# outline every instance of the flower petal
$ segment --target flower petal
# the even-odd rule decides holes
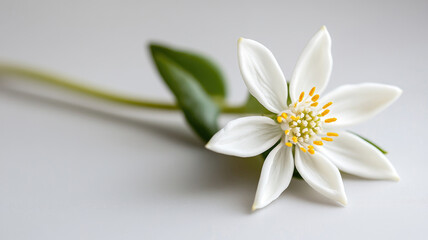
[[[334,103],[329,107],[330,111],[329,115],[338,119],[335,122],[327,124],[324,126],[329,129],[334,128],[340,128],[345,127],[359,123],[372,117],[383,110],[395,101],[401,95],[402,91],[400,88],[394,86],[374,83],[362,83],[364,84],[346,85],[339,87],[328,94],[320,101],[321,106],[328,102]]]
[[[205,147],[213,151],[229,155],[244,157],[249,157],[257,155],[265,151],[274,145],[280,138],[282,134],[282,131],[279,125],[273,120],[267,117],[257,116],[253,116],[249,117],[244,117],[229,122],[225,127],[215,134],[207,144]]]
[[[238,54],[240,70],[246,85],[250,93],[268,110],[275,113],[279,113],[287,108],[287,84],[284,76],[273,54],[263,45],[253,40],[240,38],[238,42]]]
[[[302,151],[296,150],[295,153],[295,164],[298,171],[304,180],[314,189],[325,196],[342,204],[346,206],[347,201],[341,176],[339,171],[336,166],[330,162],[327,158],[318,152],[310,156],[309,153],[303,153]]]
[[[350,174],[365,178],[376,179],[399,180],[399,176],[394,168],[382,152],[381,152],[373,146],[354,134],[342,131],[344,132],[339,132],[339,136],[334,138],[334,142],[325,144],[323,147],[320,147],[316,150],[322,153],[334,164],[341,170]]]
[[[296,65],[290,84],[290,97],[293,102],[297,101],[301,92],[309,92],[314,87],[316,87],[317,93],[322,93],[329,81],[332,69],[333,62],[331,54],[331,38],[325,26],[323,26],[311,39],[303,51]]]
[[[263,165],[263,166],[254,202],[252,209],[254,210],[262,208],[266,206],[279,197],[284,190],[288,187],[290,182],[293,175],[294,167],[292,152],[292,148],[287,147],[282,143],[280,143],[270,152]]]

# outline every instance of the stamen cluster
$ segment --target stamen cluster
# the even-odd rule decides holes
[[[333,122],[337,120],[336,118],[332,118],[322,119],[331,111],[327,108],[332,105],[332,102],[327,103],[322,108],[318,107],[319,94],[314,95],[316,87],[313,87],[306,98],[304,91],[300,94],[298,102],[290,104],[289,109],[277,116],[277,120],[280,124],[285,134],[285,145],[289,147],[295,145],[300,148],[301,151],[312,154],[316,153],[312,144],[322,146],[324,141],[333,141],[333,137],[338,137],[337,133],[328,132],[327,134],[322,132],[323,124]]]

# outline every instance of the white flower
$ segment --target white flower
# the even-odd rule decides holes
[[[339,170],[365,178],[376,179],[399,180],[398,174],[385,156],[373,146],[355,135],[340,129],[366,120],[383,110],[398,98],[402,91],[394,86],[372,83],[341,86],[320,99],[320,95],[327,85],[332,71],[331,39],[326,28],[322,27],[310,41],[299,58],[290,82],[289,91],[292,104],[287,104],[287,82],[273,54],[263,45],[255,41],[241,38],[238,43],[239,66],[244,80],[249,91],[265,108],[277,115],[276,120],[263,116],[244,117],[229,122],[224,128],[214,135],[206,146],[210,150],[225,154],[242,157],[251,157],[262,153],[278,143],[269,154],[264,162],[253,206],[253,210],[265,207],[274,200],[288,187],[295,167],[306,182],[314,189],[325,196],[346,206],[347,201],[341,176]]]

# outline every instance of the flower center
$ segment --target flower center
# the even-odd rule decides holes
[[[337,137],[338,133],[329,132],[325,133],[323,130],[323,125],[336,121],[336,118],[327,118],[326,115],[331,111],[327,108],[332,105],[332,101],[322,106],[318,106],[319,94],[314,95],[316,89],[314,86],[310,91],[306,98],[304,92],[301,93],[297,102],[290,104],[288,109],[277,116],[277,120],[280,124],[285,134],[285,145],[289,147],[295,145],[300,148],[301,151],[312,154],[316,153],[312,144],[320,146],[324,145],[323,141],[333,141],[333,137]]]

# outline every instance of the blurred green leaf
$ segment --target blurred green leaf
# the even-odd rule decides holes
[[[249,93],[247,100],[248,101],[244,104],[243,111],[243,112],[247,113],[264,114],[271,114],[271,112],[266,109],[263,105],[259,103],[257,99],[255,98],[250,94]],[[291,101],[290,94],[288,94],[287,103],[287,104],[291,104]],[[289,84],[287,81],[287,85],[289,89]]]
[[[187,121],[195,132],[206,142],[219,130],[217,121],[219,113],[219,106],[213,102],[213,101],[203,89],[199,81],[196,80],[194,76],[171,59],[158,51],[152,51],[154,61],[160,74],[175,96],[178,104],[181,108],[185,116]]]
[[[247,100],[247,101],[244,106],[244,107],[243,111],[249,113],[268,114],[270,113],[264,106],[259,103],[257,99],[255,99],[250,93]]]
[[[376,148],[384,154],[387,154],[388,152],[376,144],[374,143],[370,140],[356,133],[349,131],[347,131],[359,137],[363,140],[370,144]]]
[[[294,167],[293,176],[294,178],[303,179],[303,178],[298,171],[296,167]]]
[[[158,44],[152,43],[150,47],[152,54],[161,54],[177,64],[189,74],[193,76],[196,81],[200,84],[207,94],[214,98],[218,100],[223,100],[226,94],[225,81],[222,73],[215,63],[206,57],[198,54],[174,49],[164,46]]]

